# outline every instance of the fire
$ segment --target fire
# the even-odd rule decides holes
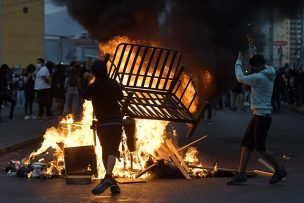
[[[114,174],[120,176],[130,176],[130,172],[131,164],[134,171],[143,170],[148,160],[150,155],[155,156],[155,150],[157,150],[164,141],[165,136],[165,129],[169,122],[165,121],[151,120],[140,119],[136,119],[136,151],[132,153],[127,151],[123,152],[125,161],[121,162],[117,162],[114,170]],[[101,55],[105,55],[107,52],[113,56],[117,45],[123,42],[128,43],[138,43],[138,41],[133,41],[126,37],[116,37],[106,43],[99,45]],[[127,148],[124,142],[122,142],[120,147],[120,151]],[[129,77],[125,77],[122,84],[125,84]],[[143,81],[140,77],[137,83],[139,84]],[[126,60],[122,61],[122,66],[125,66]],[[141,74],[144,74],[145,69],[140,70]],[[123,139],[126,139],[124,134]],[[136,56],[130,56],[133,58]]]
[[[177,91],[177,96],[181,97],[182,95],[182,101],[186,106],[187,108],[190,104],[192,99],[196,93],[197,91],[196,92],[193,82],[189,83],[191,78],[191,75],[187,73],[183,73],[182,76],[182,83],[181,87],[183,88],[187,86],[188,86],[187,90],[184,94],[183,97],[182,94],[183,94],[181,91]],[[196,97],[191,106],[190,111],[192,113],[196,112],[197,110],[198,105],[199,101],[198,97]]]
[[[27,162],[39,158],[40,155],[52,148],[54,159],[48,163],[47,173],[56,173],[60,175],[61,172],[64,167],[64,159],[63,148],[81,146],[96,145],[98,176],[103,177],[105,173],[102,161],[102,150],[97,136],[94,137],[94,133],[91,128],[93,116],[93,109],[91,101],[85,101],[83,105],[83,115],[81,121],[74,121],[73,117],[70,115],[62,119],[57,129],[56,127],[48,128],[44,136],[44,140],[40,148],[29,156]],[[169,122],[167,121],[136,119],[136,151],[130,152],[127,147],[126,140],[126,136],[123,132],[123,138],[119,148],[122,156],[117,161],[113,172],[115,176],[134,178],[138,171],[142,170],[146,167],[146,163],[150,158],[155,156],[155,152],[161,145],[166,137],[166,128]],[[136,41],[132,41],[126,37],[117,37],[104,44],[100,44],[101,55],[108,53],[113,55],[118,44],[122,42],[131,43],[139,43]],[[182,98],[184,103],[188,104],[192,101],[187,101],[187,99],[196,93],[193,84],[189,84],[194,88],[188,92],[185,92]],[[189,75],[185,74],[183,77],[182,85],[186,86],[188,81]],[[193,101],[196,105],[189,110],[192,112],[196,111],[198,101]],[[127,61],[122,61],[123,65]],[[39,160],[44,162],[47,160]],[[145,175],[141,177],[149,176]],[[141,82],[139,77],[139,82]]]
[[[209,71],[207,70],[206,70],[203,75],[203,79],[205,80],[207,84],[210,84],[213,80],[213,79]]]
[[[203,87],[205,91],[206,92],[212,88],[213,78],[210,72],[211,71],[206,70],[205,71],[201,73],[201,79],[203,82]]]
[[[211,174],[215,173],[217,170],[217,165],[215,165],[212,171],[209,171],[206,169],[204,169],[202,163],[199,161],[198,156],[199,152],[196,147],[192,147],[187,150],[187,151],[184,158],[184,161],[189,164],[196,167],[197,168],[193,168],[191,171],[193,175],[201,177],[205,177],[211,172]]]
[[[43,153],[47,151],[50,147],[53,151],[54,157],[54,161],[49,162],[49,166],[47,169],[47,173],[55,172],[61,175],[61,172],[64,167],[64,160],[63,147],[70,147],[83,146],[94,145],[94,134],[91,128],[92,122],[93,109],[92,105],[90,101],[85,101],[83,105],[83,114],[81,122],[75,122],[71,114],[62,119],[60,123],[58,128],[53,127],[48,129],[47,130],[43,137],[44,141],[39,149],[31,154],[26,162],[28,162]],[[101,160],[101,148],[97,138],[96,140],[96,152],[98,160]],[[103,168],[100,162],[98,162],[98,170]],[[100,176],[104,173],[101,169],[98,173]],[[41,160],[42,163],[46,160]]]

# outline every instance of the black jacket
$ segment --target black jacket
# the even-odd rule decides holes
[[[1,71],[0,74],[0,96],[3,95],[8,94],[9,92],[8,87],[7,89],[8,85],[8,78],[6,73]]]
[[[120,107],[118,103],[120,101],[123,99],[123,95],[122,90],[119,84],[115,80],[107,78],[103,78],[101,79],[97,79],[84,90],[82,94],[83,99],[92,100],[93,108],[97,119],[99,124],[109,123],[114,122],[121,122],[122,118]]]

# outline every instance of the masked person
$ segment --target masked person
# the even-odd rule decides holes
[[[44,112],[44,107],[46,108],[46,112],[48,117],[52,117],[51,108],[51,77],[48,69],[45,65],[44,63],[44,59],[38,57],[37,62],[37,72],[35,80],[34,89],[36,90],[38,98],[38,120],[41,120]]]
[[[238,81],[243,84],[251,86],[251,109],[253,112],[253,116],[244,135],[241,145],[241,149],[239,170],[237,174],[226,183],[229,185],[243,184],[247,181],[245,172],[249,159],[250,153],[255,149],[263,155],[265,159],[271,163],[274,167],[275,171],[268,184],[275,184],[288,175],[285,169],[268,149],[267,150],[265,144],[268,132],[272,122],[271,113],[272,108],[271,104],[271,100],[273,89],[273,85],[276,74],[275,68],[265,65],[265,58],[261,55],[255,55],[250,59],[249,63],[255,73],[248,75],[244,75],[242,68],[242,54],[240,53],[235,65],[235,73]]]
[[[119,157],[119,153],[118,149],[122,136],[122,117],[120,109],[118,102],[123,99],[123,95],[122,90],[118,83],[114,80],[109,78],[107,72],[107,68],[105,62],[100,60],[96,60],[92,65],[91,69],[92,73],[95,77],[95,81],[86,88],[82,94],[82,98],[92,100],[93,107],[95,115],[97,119],[97,134],[99,138],[102,148],[102,157],[104,166],[106,170],[106,175],[101,181],[92,191],[93,194],[96,195],[103,193],[106,189],[110,187],[112,193],[119,193],[120,189],[112,175],[112,172],[115,165],[116,158]]]

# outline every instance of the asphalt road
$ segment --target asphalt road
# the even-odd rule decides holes
[[[36,179],[28,180],[23,178],[9,177],[2,172],[0,176],[0,202],[10,202],[14,203],[23,202],[39,203],[44,202],[147,202],[217,202],[254,203],[258,202],[275,203],[285,202],[294,203],[304,203],[304,169],[304,115],[291,112],[283,112],[285,113],[273,115],[273,121],[268,140],[268,147],[279,157],[286,167],[289,173],[286,181],[273,185],[268,185],[268,177],[258,176],[248,179],[248,183],[243,186],[225,186],[226,178],[208,178],[194,179],[189,181],[182,178],[176,179],[155,179],[147,181],[147,183],[127,184],[120,184],[122,193],[113,197],[109,190],[99,196],[93,196],[90,191],[96,183],[89,185],[66,185],[64,179],[56,179],[44,180]],[[200,152],[200,156],[206,166],[213,166],[216,162],[219,167],[228,168],[237,168],[238,162],[239,145],[242,135],[251,116],[249,112],[231,112],[227,110],[218,110],[213,118],[213,122],[210,126],[206,121],[202,121],[193,139],[185,138],[186,132],[182,125],[177,126],[179,134],[179,144],[182,145],[198,137],[199,135],[208,134],[208,138],[196,145]],[[35,145],[13,152],[11,152],[0,157],[0,165],[4,167],[9,159],[19,159],[27,155],[39,145]],[[267,170],[256,161],[260,156],[255,152],[252,156],[248,168],[250,170],[256,169]],[[283,159],[283,156],[288,158]]]

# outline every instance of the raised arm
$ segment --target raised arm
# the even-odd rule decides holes
[[[240,52],[237,61],[236,59],[235,68],[235,74],[238,81],[243,84],[252,86],[253,85],[256,83],[257,77],[259,75],[255,74],[246,75],[243,73],[242,66],[243,68],[242,61],[242,55]]]

